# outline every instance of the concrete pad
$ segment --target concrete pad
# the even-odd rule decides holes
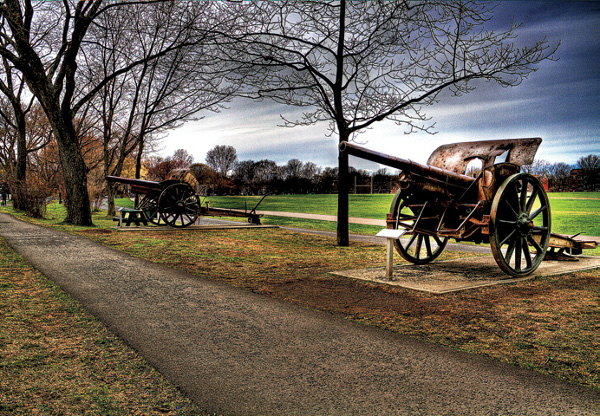
[[[579,261],[543,261],[539,268],[531,275],[523,278],[512,278],[501,271],[492,256],[484,257],[468,257],[446,261],[437,261],[424,265],[404,264],[394,266],[394,280],[386,280],[386,267],[331,272],[333,274],[350,278],[397,286],[415,290],[439,294],[477,288],[499,284],[511,283],[529,280],[538,277],[562,274],[596,268],[600,268],[600,257],[588,256],[578,256]]]

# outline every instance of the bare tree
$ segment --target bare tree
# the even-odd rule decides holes
[[[6,98],[10,106],[10,110],[4,106],[0,112],[3,122],[10,126],[14,133],[14,142],[16,149],[16,153],[14,178],[18,181],[26,181],[27,149],[27,134],[26,117],[33,103],[33,99],[30,99],[28,103],[24,102],[23,95],[27,93],[26,85],[24,80],[7,59],[2,59],[2,68],[0,82],[0,91]],[[4,39],[0,37],[0,48]]]
[[[590,154],[590,155],[583,157],[579,158],[577,162],[577,166],[579,169],[586,170],[595,170],[600,169],[600,158],[598,155]]]
[[[104,14],[97,19],[97,24],[90,31],[97,44],[83,51],[86,61],[84,75],[93,83],[136,61],[142,63],[105,84],[96,97],[95,109],[101,120],[105,151],[104,155],[105,175],[120,176],[125,158],[136,153],[136,178],[140,178],[142,159],[151,141],[158,138],[165,130],[177,127],[185,120],[193,118],[198,119],[197,112],[201,110],[218,111],[221,102],[228,99],[235,86],[224,81],[223,77],[228,71],[227,63],[215,58],[210,49],[211,36],[209,31],[198,30],[198,26],[208,25],[210,3],[200,3],[189,9],[173,2],[158,5],[143,4],[117,9],[109,14]],[[158,54],[171,42],[172,32],[190,31],[189,37],[195,36],[194,41],[163,55]],[[182,27],[177,15],[184,12],[193,14],[194,26]],[[108,185],[108,216],[114,212],[114,186]],[[132,51],[131,45],[137,45]]]
[[[67,216],[65,221],[87,226],[92,223],[90,206],[87,194],[87,176],[88,168],[83,158],[77,123],[83,122],[91,100],[116,78],[159,58],[196,45],[199,37],[204,36],[207,22],[216,22],[216,17],[205,5],[198,2],[149,2],[139,9],[148,14],[169,10],[163,17],[173,24],[165,31],[159,47],[140,57],[134,53],[140,44],[129,44],[125,50],[134,57],[91,82],[82,82],[81,71],[89,61],[91,55],[83,53],[86,49],[97,50],[101,45],[97,38],[90,37],[92,27],[97,30],[102,23],[99,18],[120,8],[135,8],[140,3],[123,1],[105,2],[98,0],[86,1],[65,0],[61,2],[33,2],[29,0],[6,0],[0,4],[0,22],[1,32],[0,55],[21,72],[31,92],[41,104],[45,111],[57,141],[65,185]],[[191,49],[184,66],[198,58],[215,59],[203,50]],[[178,99],[172,98],[165,101],[156,109],[155,113],[169,113]],[[151,22],[142,15],[139,21],[141,25]],[[166,84],[165,89],[172,89],[174,84]],[[156,130],[162,126],[158,124],[152,124]],[[180,81],[182,75],[176,75]]]
[[[2,97],[0,101],[0,165],[3,175],[2,181],[15,177],[16,158],[17,153],[16,146],[17,139],[15,133],[14,124],[12,120],[12,109],[10,104],[6,98]]]
[[[589,191],[593,191],[597,190],[600,186],[600,157],[597,155],[591,154],[587,156],[581,158],[577,162],[577,166],[581,171],[581,178],[583,181],[583,189]]]
[[[316,163],[310,162],[305,162],[302,168],[302,171],[301,176],[305,178],[313,180],[319,175],[320,175],[321,170],[322,169],[315,164]]]
[[[90,225],[92,221],[86,182],[87,170],[79,146],[79,142],[73,121],[77,112],[72,103],[76,88],[75,77],[77,70],[77,57],[87,30],[102,6],[100,1],[81,2],[72,5],[65,1],[61,5],[46,3],[38,3],[34,4],[30,1],[7,0],[0,5],[0,13],[3,43],[0,47],[0,55],[7,60],[21,72],[29,88],[43,106],[57,140],[67,195],[67,221],[82,225]],[[58,45],[50,44],[56,39],[62,39]],[[48,27],[41,26],[42,15]]]
[[[303,162],[298,159],[290,159],[287,163],[283,168],[283,173],[284,179],[297,179],[302,177]]]
[[[220,6],[240,9],[239,30],[221,34],[231,42],[221,42],[230,59],[247,62],[248,70],[240,74],[251,88],[247,89],[248,95],[257,98],[269,97],[281,103],[307,108],[301,119],[288,121],[288,125],[309,125],[321,121],[328,121],[330,132],[337,135],[339,142],[350,140],[357,134],[381,120],[390,119],[405,127],[407,132],[418,130],[430,131],[432,127],[423,111],[424,107],[434,104],[439,93],[447,89],[458,96],[474,89],[472,81],[479,79],[494,81],[504,87],[517,85],[533,71],[539,62],[552,56],[556,48],[549,45],[545,39],[530,46],[517,47],[514,42],[519,24],[514,24],[500,33],[484,29],[493,14],[494,4],[465,1],[338,1],[322,2],[282,0],[275,2],[257,2]],[[339,154],[338,245],[348,245],[348,158],[346,154]]]
[[[193,175],[200,185],[206,185],[214,183],[214,173],[208,165],[200,163],[196,163],[189,166],[190,170]]]
[[[303,163],[303,162],[297,159],[290,159],[285,166],[280,167],[280,176],[279,181],[274,181],[275,188],[279,184],[280,191],[291,193],[305,193],[314,192],[317,175],[320,173],[320,169],[314,163],[310,162]]]
[[[275,161],[264,159],[259,161],[254,164],[254,180],[255,184],[259,187],[259,191],[266,187],[277,177],[279,172],[279,168]]]
[[[180,161],[182,169],[183,168],[188,168],[192,165],[193,161],[193,157],[187,150],[183,149],[178,149],[174,152],[173,157],[173,159],[176,160]]]
[[[50,143],[52,137],[51,130],[44,113],[39,104],[30,103],[26,108],[18,105],[18,100],[0,99],[0,165],[9,179],[25,183],[27,176],[29,155],[36,153]]]
[[[30,174],[34,174],[37,180],[45,184],[49,189],[58,190],[59,202],[62,202],[62,195],[64,195],[64,181],[62,181],[62,171],[60,167],[60,163],[56,141],[52,140],[49,144],[38,151],[30,154],[30,158],[29,168]],[[45,127],[49,129],[49,126]]]
[[[540,159],[535,159],[533,164],[529,165],[523,165],[522,170],[527,173],[537,176],[541,178],[549,178],[552,167],[552,164],[546,160]]]
[[[571,168],[568,164],[561,162],[555,163],[550,166],[549,181],[549,186],[552,190],[557,191],[563,191],[568,190]]]
[[[247,191],[251,192],[250,185],[254,182],[255,172],[254,168],[256,163],[252,160],[243,160],[236,163],[233,174],[233,179],[238,187],[242,192]]]
[[[135,73],[135,87],[137,92],[136,129],[138,143],[136,177],[139,177],[140,161],[145,151],[148,140],[155,138],[166,130],[178,127],[185,121],[192,119],[199,120],[198,112],[202,110],[219,111],[223,102],[228,101],[237,87],[236,83],[227,82],[225,76],[231,72],[231,63],[223,60],[215,55],[216,50],[212,46],[214,41],[212,31],[215,27],[227,31],[229,17],[215,15],[210,2],[199,2],[185,8],[189,16],[190,26],[183,27],[193,41],[139,67]],[[142,45],[141,49],[146,56],[156,54],[167,46],[166,41],[170,32],[183,30],[176,25],[182,25],[171,15],[169,20],[161,10],[149,13],[145,4],[137,8],[144,14],[133,19],[137,24],[134,29],[138,44]],[[175,2],[169,8],[179,8],[183,7]],[[155,27],[148,31],[148,22],[152,22]]]
[[[233,168],[237,160],[237,156],[236,149],[232,146],[222,145],[218,145],[207,152],[206,161],[209,167],[224,177],[227,177],[229,173]]]

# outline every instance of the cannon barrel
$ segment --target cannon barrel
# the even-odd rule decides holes
[[[374,151],[346,142],[341,142],[339,146],[339,150],[348,154],[398,169],[400,169],[403,173],[408,175],[415,174],[425,178],[429,178],[437,182],[442,182],[457,186],[467,188],[475,179],[475,178],[448,170],[429,165],[422,164],[409,160],[400,158]]]
[[[128,184],[140,188],[152,190],[161,190],[165,187],[160,182],[145,180],[131,178],[127,178],[115,176],[106,176],[107,181],[115,183]]]

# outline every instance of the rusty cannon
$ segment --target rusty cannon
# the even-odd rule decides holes
[[[250,210],[242,210],[211,207],[207,204],[203,205],[197,192],[189,183],[175,175],[171,175],[170,179],[161,182],[112,176],[107,176],[106,180],[110,183],[129,185],[132,193],[142,196],[136,206],[147,221],[156,225],[166,225],[178,228],[183,228],[194,224],[199,217],[204,216],[246,217],[249,223],[259,225],[262,214],[257,214],[256,209],[266,195]]]
[[[347,142],[340,143],[340,151],[361,158],[392,167],[400,170],[399,187],[387,216],[387,228],[405,231],[403,237],[394,241],[395,248],[403,258],[415,264],[425,264],[437,258],[445,247],[449,239],[478,243],[489,242],[496,263],[507,274],[516,277],[527,276],[536,270],[546,255],[548,248],[559,249],[561,254],[566,250],[574,254],[580,254],[582,249],[596,248],[596,242],[576,240],[570,237],[551,233],[551,214],[549,201],[543,186],[535,176],[521,172],[521,167],[532,163],[542,139],[538,138],[468,142],[444,145],[433,151],[426,165],[373,151]],[[475,176],[466,175],[467,167],[472,165],[474,160],[479,161],[479,171]]]

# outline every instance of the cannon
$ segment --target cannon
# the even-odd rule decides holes
[[[450,238],[460,241],[480,243],[489,241],[493,257],[501,270],[512,277],[524,277],[534,272],[543,260],[549,247],[579,251],[583,248],[596,248],[596,242],[575,240],[569,237],[551,233],[551,215],[549,201],[543,186],[535,176],[521,172],[521,166],[533,163],[534,157],[541,142],[541,138],[517,139],[469,142],[444,145],[433,151],[426,165],[377,152],[343,141],[339,147],[341,152],[395,168],[400,170],[399,189],[393,199],[387,219],[387,228],[405,231],[402,237],[394,241],[395,248],[403,258],[415,264],[426,264],[437,258],[441,254]],[[479,172],[473,176],[467,174],[467,167],[472,166],[475,159],[480,162]]]
[[[223,209],[201,204],[200,197],[189,183],[180,179],[169,179],[161,182],[112,176],[105,177],[109,183],[115,183],[129,185],[132,192],[141,196],[135,208],[141,211],[146,220],[156,225],[166,225],[177,228],[183,228],[194,224],[200,216],[246,217],[251,224],[260,225],[261,214],[256,214],[256,209],[266,196],[266,195],[250,210]],[[182,177],[180,171],[177,175],[170,175],[174,177]]]

